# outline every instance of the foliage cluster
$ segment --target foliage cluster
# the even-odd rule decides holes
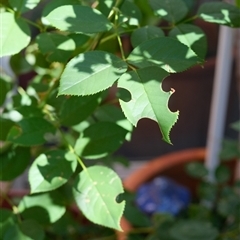
[[[234,181],[233,178],[232,170],[236,163],[236,154],[233,159],[223,159],[220,165],[216,168],[214,176],[215,178],[215,182],[209,182],[208,178],[209,172],[202,162],[194,161],[186,165],[186,170],[192,180],[196,179],[198,183],[197,185],[196,194],[187,208],[174,216],[168,213],[155,213],[150,217],[139,211],[135,204],[135,198],[134,194],[127,193],[127,212],[124,214],[128,221],[132,224],[132,228],[129,232],[128,240],[142,239],[147,240],[155,240],[159,239],[164,240],[190,240],[194,239],[205,240],[205,239],[212,240],[237,240],[240,236],[240,180]],[[225,145],[222,151],[222,156],[228,156],[224,153],[233,153],[232,148],[227,145]],[[238,121],[238,123],[234,125],[240,130]]]
[[[0,9],[1,28],[0,57],[12,55],[9,63],[17,77],[28,72],[35,73],[25,89],[16,85],[13,79],[2,72],[0,80],[1,93],[0,100],[2,114],[0,120],[1,160],[0,181],[12,181],[29,167],[30,195],[23,198],[18,205],[13,205],[13,211],[0,210],[4,217],[0,225],[0,229],[3,234],[3,239],[53,239],[52,233],[54,227],[58,228],[59,239],[65,239],[60,225],[69,221],[66,209],[71,203],[71,195],[85,216],[92,222],[114,229],[121,230],[120,219],[124,211],[125,201],[117,202],[117,196],[123,192],[121,180],[113,170],[95,162],[110,163],[115,159],[112,154],[126,141],[130,140],[133,128],[141,118],[150,118],[158,123],[164,141],[171,143],[169,134],[178,117],[178,112],[171,112],[168,108],[168,100],[174,91],[166,92],[162,90],[162,80],[168,76],[185,70],[197,64],[202,64],[207,50],[205,33],[192,23],[194,19],[199,18],[205,21],[233,27],[240,27],[240,9],[224,2],[210,2],[203,4],[195,11],[193,0],[144,1],[122,0],[59,0],[55,1],[27,0],[3,0]],[[124,39],[130,39],[132,49],[129,53],[124,46]],[[118,88],[113,98],[109,102],[109,88]],[[69,240],[73,228],[66,229]],[[39,18],[32,17],[31,12],[40,14]],[[119,100],[120,106],[115,105]]]

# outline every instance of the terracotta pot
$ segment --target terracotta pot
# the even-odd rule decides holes
[[[200,180],[194,179],[187,174],[185,170],[185,164],[195,161],[204,162],[206,155],[206,148],[193,148],[191,149],[183,150],[168,154],[157,157],[144,164],[142,167],[134,172],[128,177],[123,182],[125,189],[131,192],[135,192],[142,184],[152,179],[157,176],[166,176],[172,179],[178,183],[187,186],[194,196],[195,194],[196,196],[197,186]],[[121,220],[121,225],[124,232],[118,232],[118,240],[126,240],[128,232],[132,229],[131,224],[123,217]],[[235,162],[230,162],[226,164],[231,166],[229,167],[234,171]],[[229,181],[234,181],[234,177]]]

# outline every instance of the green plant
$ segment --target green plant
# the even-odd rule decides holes
[[[168,213],[155,213],[150,217],[139,210],[136,206],[136,195],[129,192],[125,198],[128,206],[124,215],[127,220],[131,225],[131,228],[126,239],[131,240],[139,239],[140,240],[155,240],[159,239],[164,240],[190,240],[194,239],[205,240],[237,240],[240,236],[240,179],[234,180],[234,171],[237,165],[237,159],[234,155],[234,158],[226,159],[222,159],[222,161],[215,171],[215,181],[211,183],[208,179],[209,173],[203,162],[193,161],[187,164],[185,169],[190,177],[189,182],[198,180],[196,194],[193,194],[192,200],[188,207],[175,215]],[[234,125],[235,129],[239,129],[239,122]],[[160,195],[159,202],[165,197]],[[179,178],[181,178],[181,172],[179,172]],[[232,152],[229,148],[227,152]],[[226,149],[224,146],[224,153]]]
[[[23,172],[33,160],[29,172],[31,195],[24,197],[17,206],[13,204],[13,213],[5,212],[4,219],[0,226],[6,233],[5,239],[21,238],[26,239],[28,235],[35,239],[44,239],[43,227],[47,239],[50,225],[61,220],[72,196],[80,209],[90,221],[114,229],[121,230],[119,222],[124,210],[125,202],[117,202],[117,196],[123,192],[121,181],[114,171],[97,163],[110,163],[117,158],[113,154],[125,140],[130,140],[133,127],[141,118],[150,118],[158,123],[164,141],[171,143],[169,134],[178,117],[178,112],[171,112],[168,108],[168,101],[174,90],[167,92],[162,90],[162,82],[169,74],[183,71],[197,64],[202,64],[207,51],[205,33],[191,22],[197,17],[206,21],[233,27],[240,27],[240,10],[232,5],[221,2],[212,2],[201,5],[196,14],[192,10],[194,0],[165,1],[101,0],[97,1],[83,0],[60,0],[56,1],[24,0],[4,0],[1,4],[1,28],[0,57],[11,55],[10,64],[17,77],[31,72],[33,75],[26,88],[18,86],[16,92],[8,93],[13,87],[13,80],[2,71],[0,81],[2,110],[0,139],[2,143],[0,180],[5,181],[13,180]],[[122,40],[129,36],[133,50],[129,51]],[[36,19],[28,15],[28,11],[35,10],[41,15]],[[47,214],[49,219],[36,219],[40,210]],[[33,235],[26,226],[28,223],[36,232],[41,230],[41,234]],[[117,87],[114,97],[109,98],[109,88],[112,92]],[[14,230],[7,230],[16,222]],[[65,198],[57,197],[60,191]],[[45,3],[44,9],[39,8]],[[116,106],[119,99],[120,107]],[[30,224],[29,219],[35,220]]]
[[[216,240],[214,239],[224,240],[228,239],[235,240],[239,239],[240,235],[239,226],[240,228],[240,218],[239,214],[240,204],[240,196],[239,192],[240,182],[238,181],[231,185],[227,183],[230,177],[230,173],[229,169],[222,165],[217,168],[216,173],[217,182],[213,184],[206,181],[202,175],[198,190],[199,199],[192,202],[188,207],[188,208],[176,216],[165,213],[166,214],[156,213],[150,219],[142,215],[133,222],[134,228],[129,233],[128,239],[136,239],[155,240],[159,239],[166,240],[190,240],[194,239],[205,240]],[[203,165],[193,162],[188,167],[188,171],[197,178],[199,178],[199,170],[205,169],[205,173],[207,174],[207,170]],[[133,211],[140,214],[138,210],[134,209]]]

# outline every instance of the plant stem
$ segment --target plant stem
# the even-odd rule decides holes
[[[196,19],[197,17],[198,19],[198,15],[195,15],[191,17],[186,19],[179,23],[179,24],[183,24],[184,23],[189,22]]]
[[[117,35],[117,38],[120,50],[121,54],[123,60],[126,61],[126,59],[123,48],[121,39],[119,35]]]
[[[62,138],[65,143],[65,144],[69,150],[71,152],[76,156],[77,160],[82,168],[83,170],[87,171],[87,169],[83,162],[76,152],[75,151],[73,147],[69,143],[65,137],[63,132],[59,129],[60,134]]]
[[[17,215],[17,218],[20,223],[21,221],[21,217],[20,217],[18,208],[7,195],[6,193],[1,193],[0,195],[3,199],[4,200],[12,207],[13,213]]]
[[[22,17],[23,20],[33,26],[39,29],[41,33],[43,30],[42,26],[41,26],[38,24],[37,24],[34,22],[26,18]]]

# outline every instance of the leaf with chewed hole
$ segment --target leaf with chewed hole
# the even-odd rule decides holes
[[[178,116],[178,112],[171,112],[168,107],[168,101],[172,93],[163,91],[161,86],[163,79],[169,75],[168,73],[160,68],[156,67],[146,67],[148,68],[139,69],[135,71],[130,71],[122,75],[118,82],[118,87],[128,90],[131,94],[131,100],[126,102],[122,100],[120,100],[121,107],[125,115],[132,124],[136,126],[138,121],[143,118],[148,118],[153,120],[158,123],[163,136],[163,138],[166,142],[171,143],[169,136],[170,130],[177,120]]]
[[[119,194],[123,193],[123,187],[120,179],[116,173],[112,170],[106,167],[102,166],[92,166],[82,171],[77,178],[75,183],[74,196],[76,203],[83,213],[88,219],[94,223],[118,230],[122,230],[120,224],[120,220],[124,210],[125,204],[125,200],[120,203],[116,201]]]

